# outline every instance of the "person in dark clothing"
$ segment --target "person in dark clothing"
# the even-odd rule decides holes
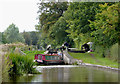
[[[66,41],[64,44],[64,46],[69,47],[69,45]]]
[[[84,44],[81,46],[81,50],[86,52],[90,50],[89,45],[85,43],[86,44]]]
[[[65,43],[61,46],[64,46],[65,49],[65,46],[68,51],[69,45],[67,42],[63,42]]]

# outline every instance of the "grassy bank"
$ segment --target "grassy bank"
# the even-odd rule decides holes
[[[2,76],[2,80],[0,80],[1,81],[5,81],[10,80],[8,79],[19,75],[28,74],[34,74],[41,73],[39,72],[34,68],[32,67],[37,64],[33,62],[35,54],[43,54],[44,51],[27,51],[27,48],[26,51],[23,52],[27,54],[26,55],[22,55],[19,51],[19,48],[25,47],[25,45],[21,44],[3,44],[5,45],[0,45],[0,54],[1,52],[0,56],[0,60],[2,60],[0,64],[1,64],[2,68],[1,66],[2,69],[0,69],[0,71],[2,70],[1,74],[0,76]],[[17,50],[16,48],[17,46]]]
[[[24,51],[25,54],[31,58],[34,59],[35,54],[44,54],[44,51],[39,51],[35,50],[33,51]]]
[[[27,74],[33,74],[40,73],[34,68],[32,67],[36,65],[37,64],[33,61],[34,59],[35,54],[42,54],[45,52],[43,51],[39,51],[33,50],[35,51],[25,51],[23,52],[27,55],[22,55],[19,53],[14,52],[16,53],[12,52],[11,52],[7,54],[6,55],[7,61],[6,59],[7,65],[9,65],[10,66],[8,70],[10,71],[8,71],[10,76],[20,75]]]
[[[88,63],[93,64],[107,66],[117,68],[118,68],[118,62],[110,59],[108,58],[104,58],[99,55],[100,54],[95,52],[85,53],[73,53],[69,52],[70,55],[74,58],[78,59],[83,60],[84,63]]]
[[[9,58],[9,60],[11,67],[9,71],[9,73],[12,77],[12,75],[16,75],[29,74],[33,74],[38,73],[40,72],[36,71],[36,69],[32,67],[36,64],[32,61],[34,60],[27,55],[23,56],[25,55],[16,54],[14,53],[10,53],[10,54],[5,55]]]

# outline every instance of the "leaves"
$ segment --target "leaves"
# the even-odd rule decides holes
[[[9,25],[9,27],[4,31],[3,36],[3,38],[4,36],[7,43],[20,42],[24,42],[24,38],[22,36],[19,32],[18,26],[17,28],[15,25],[16,24],[13,24]]]
[[[67,8],[69,9],[64,13],[64,18],[65,18],[68,25],[67,24],[68,29],[64,31],[66,31],[66,32],[70,34],[68,36],[73,39],[74,42],[77,47],[79,48],[80,47],[79,43],[80,45],[80,41],[82,43],[86,42],[84,38],[84,41],[80,38],[83,38],[89,35],[89,34],[92,30],[89,26],[90,23],[89,20],[91,21],[95,20],[96,8],[98,8],[99,4],[100,3],[92,3],[78,2],[74,2],[69,4],[71,5]],[[90,40],[91,39],[87,40],[90,41]]]
[[[104,45],[106,45],[106,47],[109,47],[114,44],[118,42],[119,38],[118,39],[120,32],[115,30],[118,29],[118,3],[111,5],[109,6],[106,2],[104,5],[100,5],[100,9],[101,7],[100,11],[102,12],[96,14],[95,18],[97,19],[94,21],[89,21],[90,23],[89,27],[90,26],[92,30],[96,30],[92,32],[91,35],[93,35],[95,37],[97,44]]]
[[[40,11],[39,20],[39,24],[38,24],[36,29],[38,29],[41,34],[40,38],[39,39],[39,43],[43,46],[44,46],[45,48],[46,44],[50,44],[57,45],[62,43],[65,39],[64,37],[66,36],[66,32],[63,30],[67,29],[64,27],[66,27],[66,23],[63,22],[66,22],[62,19],[60,19],[60,17],[62,18],[63,13],[67,10],[68,4],[67,2],[49,2],[47,3],[39,3],[39,13]]]

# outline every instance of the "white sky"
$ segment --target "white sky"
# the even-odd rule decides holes
[[[35,19],[38,17],[37,10],[38,12],[38,7],[37,2],[38,4],[39,0],[0,0],[0,32],[2,32],[7,29],[8,26],[13,23],[18,27],[20,32],[23,32],[24,30],[27,31],[35,31],[35,26],[38,22],[39,21]]]

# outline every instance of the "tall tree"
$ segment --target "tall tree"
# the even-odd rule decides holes
[[[7,43],[20,42],[24,42],[24,38],[22,36],[19,32],[18,26],[17,28],[15,25],[16,24],[13,24],[9,25],[9,27],[3,32],[5,33],[3,33],[6,39]]]
[[[101,3],[100,8],[101,8],[100,10],[101,12],[96,14],[95,18],[97,19],[94,21],[90,21],[90,25],[91,29],[95,30],[90,34],[94,37],[96,43],[99,45],[101,45],[105,47],[109,47],[108,48],[114,44],[119,42],[120,40],[120,29],[118,25],[119,23],[118,18],[119,20],[118,13],[118,12],[120,8],[118,5],[118,3],[114,4],[110,6],[109,7],[108,3],[105,3],[103,6]]]
[[[54,44],[58,45],[62,45],[64,42],[68,42],[70,45],[72,40],[67,36],[69,34],[66,32],[65,31],[67,28],[68,30],[67,23],[64,17],[60,17],[58,21],[51,27],[51,31],[48,32],[50,32],[50,36],[49,36],[51,40],[52,43],[50,43],[56,45]]]
[[[49,2],[47,3],[39,3],[39,9],[38,13],[40,14],[39,17],[39,23],[40,24],[36,25],[36,30],[37,30],[41,33],[41,37],[39,39],[40,42],[39,43],[43,44],[45,46],[47,44],[51,43],[50,40],[52,40],[51,37],[50,33],[52,32],[53,34],[54,32],[51,31],[54,29],[52,27],[63,14],[67,9],[68,5],[68,3],[66,2]],[[43,42],[45,43],[42,43]]]
[[[69,24],[66,26],[70,27],[65,31],[70,34],[68,36],[73,39],[74,42],[77,48],[80,48],[80,43],[83,44],[83,42],[87,42],[91,40],[89,37],[90,37],[91,28],[89,26],[90,22],[88,20],[94,21],[95,19],[95,17],[94,17],[96,14],[96,8],[98,8],[100,3],[96,3],[90,2],[91,3],[81,2],[74,2],[69,4],[71,5],[69,6],[67,11],[64,13],[64,18],[67,20],[65,21]]]
[[[32,45],[37,45],[39,34],[37,32],[33,31],[31,33],[30,31],[31,42],[32,40]]]
[[[24,30],[23,35],[23,36],[25,40],[25,42],[27,45],[31,45],[32,43],[31,37],[29,32],[25,32]]]
[[[61,2],[63,3],[59,2],[49,2],[47,3],[39,3],[39,9],[38,13],[40,13],[39,18],[40,27],[43,31],[43,33],[47,34],[48,33],[50,28],[62,15],[65,10],[67,10],[68,4],[67,6],[67,2]]]

